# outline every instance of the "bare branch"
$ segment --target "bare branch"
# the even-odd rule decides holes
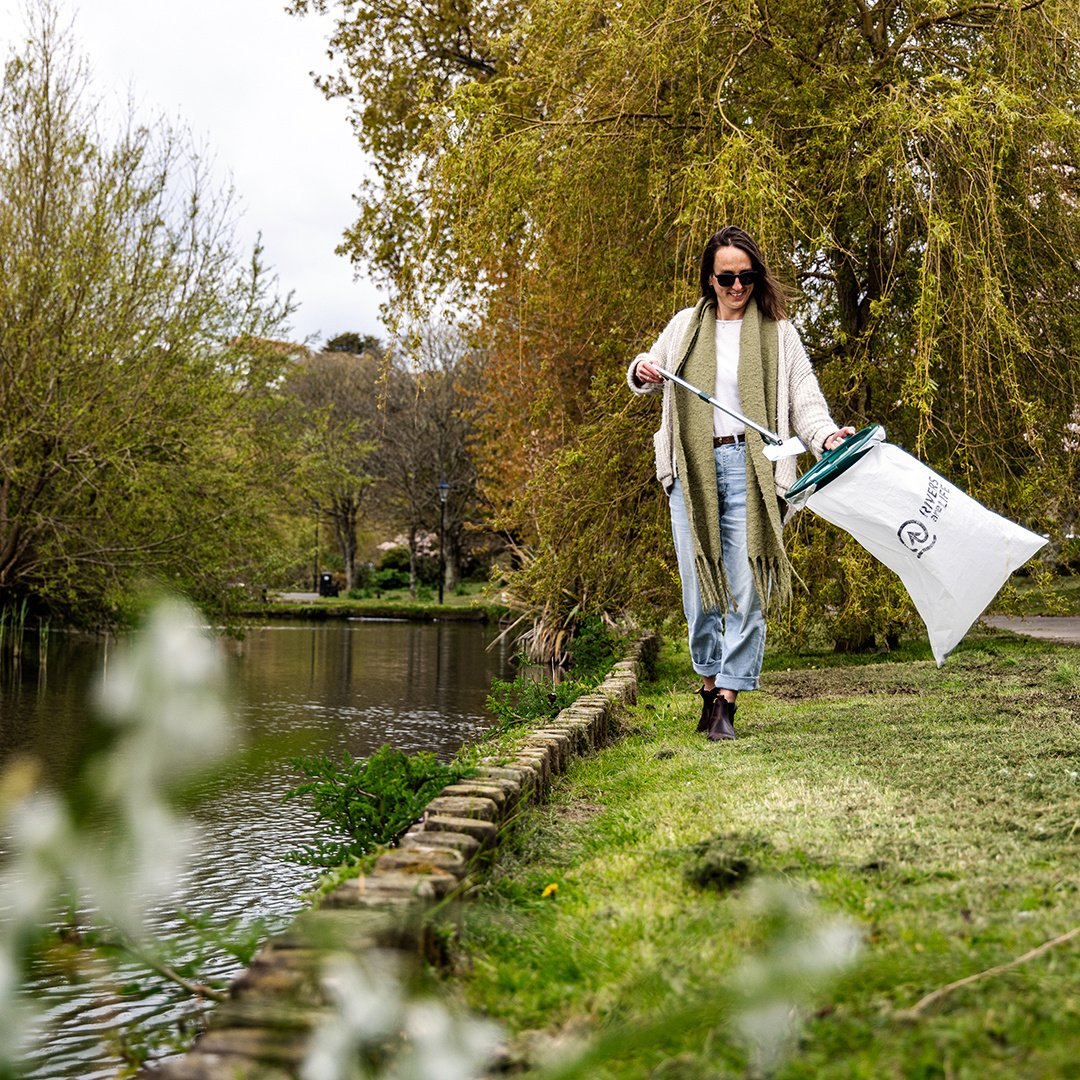
[[[915,1019],[929,1006],[956,990],[987,978],[995,977],[1043,955],[1050,950],[1075,938],[1080,934],[1080,925],[1065,933],[1043,943],[1011,961],[954,981],[927,994],[912,1006],[898,1014],[902,1019]]]

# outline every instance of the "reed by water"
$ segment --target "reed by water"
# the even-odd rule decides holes
[[[14,666],[20,662],[24,653],[30,613],[28,602],[24,599],[17,605],[0,607],[0,664]],[[39,666],[46,666],[50,631],[50,624],[48,620],[39,620],[36,629]]]

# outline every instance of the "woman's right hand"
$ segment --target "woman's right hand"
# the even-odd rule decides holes
[[[637,365],[635,369],[635,376],[638,382],[643,383],[661,383],[663,379],[656,367],[648,360],[641,360]]]

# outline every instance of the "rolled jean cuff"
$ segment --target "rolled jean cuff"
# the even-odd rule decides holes
[[[760,679],[726,675],[722,672],[702,671],[694,664],[694,671],[704,678],[710,677],[714,678],[718,687],[739,692],[746,691],[754,691],[760,689]]]

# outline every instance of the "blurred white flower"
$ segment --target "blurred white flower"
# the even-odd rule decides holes
[[[24,998],[20,993],[20,969],[9,948],[5,947],[0,953],[0,1047],[3,1062],[13,1062],[22,1053],[34,1030],[35,1018]]]
[[[145,902],[166,895],[194,844],[195,832],[190,823],[173,813],[168,795],[190,775],[220,758],[232,743],[231,720],[227,706],[224,657],[218,644],[205,628],[197,610],[178,598],[169,598],[154,605],[143,628],[124,643],[98,688],[97,701],[104,719],[125,730],[100,766],[102,797],[113,804],[117,824],[111,843],[98,852],[83,852],[80,861],[82,882],[106,920],[131,934],[138,934]]]
[[[315,1032],[300,1074],[303,1080],[467,1080],[479,1074],[501,1041],[496,1026],[468,1015],[458,1015],[433,998],[410,998],[405,991],[400,967],[392,953],[366,953],[363,962],[340,955],[327,962],[322,983],[335,1010]],[[375,1058],[385,1063],[371,1069],[364,1064],[365,1051],[375,1051]]]
[[[75,846],[66,807],[58,797],[48,792],[32,792],[8,810],[8,828],[10,832],[12,857],[0,880],[0,908],[6,921],[21,930],[36,923],[41,913],[55,900],[57,880],[65,874]]]
[[[130,777],[132,769],[148,781],[171,777],[212,760],[228,748],[230,736],[229,716],[225,701],[225,661],[219,645],[205,629],[201,617],[191,605],[177,599],[167,599],[153,608],[142,631],[125,643],[99,686],[97,698],[103,717],[116,725],[130,727],[136,753],[114,763],[117,771]]]
[[[363,1047],[381,1045],[399,1028],[403,1009],[396,967],[390,955],[373,952],[366,954],[364,964],[348,957],[336,955],[327,960],[323,968],[322,985],[334,1011],[314,1032],[300,1075],[303,1080],[364,1080],[373,1075],[360,1062]]]
[[[855,963],[861,948],[861,936],[856,925],[844,918],[826,916],[810,898],[782,882],[768,879],[755,879],[747,893],[746,905],[751,916],[763,922],[767,935],[762,947],[739,965],[730,981],[730,988],[737,1005],[732,1022],[733,1032],[746,1049],[754,1068],[767,1073],[775,1070],[792,1050],[799,1035],[804,1010],[827,989],[830,981]]]
[[[409,1050],[391,1074],[398,1080],[472,1080],[490,1059],[502,1041],[500,1031],[494,1024],[471,1017],[457,1016],[435,1000],[413,1002],[406,1014],[405,1033]]]
[[[795,1046],[801,1026],[801,1019],[797,1007],[790,1001],[777,998],[744,1008],[733,1018],[733,1027],[738,1038],[750,1051],[751,1063],[758,1072],[772,1073],[784,1060]]]
[[[88,765],[69,796],[37,789],[36,767],[24,761],[13,761],[0,780],[0,808],[11,836],[10,855],[0,876],[0,1070],[18,1059],[32,1030],[32,1017],[20,1005],[18,991],[27,944],[41,927],[52,924],[60,908],[95,911],[95,919],[138,940],[145,908],[171,890],[196,835],[191,822],[175,814],[170,801],[178,783],[218,759],[231,743],[231,724],[225,701],[224,662],[217,644],[203,628],[197,610],[180,600],[165,600],[151,611],[144,629],[123,645],[95,696],[102,718],[117,731],[115,739]]]

